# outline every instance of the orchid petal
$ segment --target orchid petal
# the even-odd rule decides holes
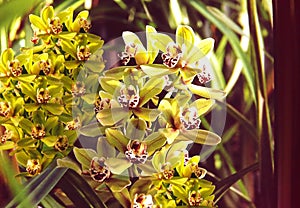
[[[186,51],[183,51],[183,59],[186,60],[187,56],[194,45],[195,39],[195,35],[193,29],[189,26],[183,25],[181,25],[177,27],[176,34],[176,44],[180,45],[182,49],[185,47],[186,47]]]
[[[149,57],[148,64],[152,64],[157,56],[159,51],[159,49],[155,47],[154,42],[155,44],[154,36],[157,32],[155,28],[151,26],[147,25],[146,28],[146,32],[147,46],[147,50],[149,54]]]

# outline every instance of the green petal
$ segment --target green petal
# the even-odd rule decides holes
[[[206,98],[218,100],[223,100],[225,98],[226,94],[225,92],[220,90],[204,87],[192,84],[189,84],[188,87],[192,93]]]
[[[90,162],[91,162],[93,158],[98,156],[96,152],[94,150],[90,149],[80,148],[74,147],[73,151],[76,158],[78,162],[82,165],[82,169],[84,170],[88,170],[90,166]]]
[[[159,78],[154,78],[154,77],[150,79],[146,82],[146,84],[141,88],[140,95],[140,99],[139,106],[143,106],[146,103],[153,97],[158,94],[162,91],[165,83],[165,79],[163,77]]]
[[[119,192],[123,190],[125,188],[131,185],[131,182],[128,177],[115,176],[115,174],[113,177],[109,178],[110,179],[106,181],[106,185],[109,187],[112,192]]]
[[[108,70],[104,72],[104,75],[107,77],[113,77],[118,80],[122,79],[124,73],[126,68],[128,68],[128,66],[121,66],[119,67],[115,67]]]
[[[122,88],[122,83],[115,79],[116,78],[108,77],[99,77],[99,82],[101,86],[104,90],[112,95],[118,96],[118,95],[120,92],[121,86]]]
[[[102,124],[100,125],[107,126],[111,126],[130,116],[131,112],[124,109],[120,107],[115,107],[117,108],[104,109],[98,112],[96,116],[97,120]]]
[[[174,42],[172,38],[165,34],[160,33],[157,33],[153,34],[153,39],[155,40],[154,43],[155,47],[162,51],[162,52],[166,52],[167,47],[169,43],[173,43]]]
[[[210,110],[213,106],[215,104],[215,100],[209,99],[205,99],[199,98],[201,99],[198,99],[191,104],[190,107],[196,107],[198,115],[199,116],[203,115],[204,114]]]
[[[146,27],[146,31],[147,47],[147,51],[148,51],[150,58],[149,56],[148,64],[152,64],[153,63],[155,59],[158,54],[159,50],[156,46],[155,48],[155,41],[154,37],[156,33],[157,33],[155,28],[151,26],[147,25]]]
[[[118,130],[110,128],[109,128],[105,130],[106,134],[106,135],[108,143],[113,146],[117,148],[120,152],[124,153],[127,149],[127,145],[129,141],[130,140],[126,137]]]
[[[147,128],[147,124],[146,121],[138,118],[133,118],[129,120],[126,130],[126,137],[127,137],[133,140],[139,140],[143,138],[144,138],[145,132]]]
[[[122,36],[124,41],[126,45],[134,43],[138,48],[137,51],[146,51],[146,50],[143,45],[139,38],[135,33],[127,31],[126,31],[122,33]]]
[[[105,131],[106,127],[103,127],[97,122],[93,123],[91,123],[87,125],[82,126],[79,130],[79,133],[82,135],[90,137],[95,137],[100,136],[105,134]]]
[[[35,15],[31,14],[29,15],[29,19],[32,25],[37,28],[41,30],[46,32],[47,30],[47,26],[41,18]]]
[[[54,10],[52,6],[48,6],[46,7],[41,11],[41,15],[42,19],[44,22],[45,23],[47,23],[49,19],[51,20],[54,16]]]
[[[42,105],[42,108],[48,111],[54,115],[61,115],[64,111],[64,106],[60,104],[56,103],[49,103]]]
[[[116,149],[108,143],[107,138],[105,137],[100,137],[98,138],[97,147],[97,152],[99,156],[107,158],[114,157],[116,157]]]
[[[80,173],[82,172],[80,168],[75,162],[70,159],[66,158],[62,158],[64,159],[58,159],[57,162],[58,167],[66,167],[72,169],[78,173],[78,174],[82,174]]]
[[[159,64],[150,64],[148,65],[140,65],[142,71],[150,77],[158,76],[159,77],[170,74],[173,74],[177,72],[178,70],[179,69],[175,69],[169,68],[163,65]]]
[[[186,52],[184,52],[183,57],[184,60],[187,60],[187,56],[194,45],[195,39],[195,35],[193,29],[189,26],[185,25],[181,25],[177,27],[176,34],[176,43],[179,44],[179,47],[180,45],[182,50],[184,44],[186,48]]]
[[[151,122],[155,121],[157,117],[161,114],[161,111],[160,111],[156,109],[140,108],[135,108],[137,109],[133,109],[133,111],[134,115],[135,115],[140,118],[145,120],[146,121],[151,121]]]
[[[4,144],[0,143],[0,148],[1,152],[3,150],[9,150],[14,148],[15,147],[15,143],[12,141],[6,141]]]
[[[9,48],[5,50],[4,50],[2,54],[1,59],[3,66],[7,67],[8,61],[12,61],[14,58],[14,53],[13,49]]]
[[[44,137],[42,140],[43,144],[44,143],[49,147],[53,147],[55,144],[58,138],[57,136],[46,136],[48,137]]]
[[[147,145],[147,151],[149,156],[151,156],[154,152],[158,150],[163,146],[164,146],[166,142],[166,138],[162,133],[158,132],[155,132],[151,134],[145,139],[145,141]]]
[[[127,169],[132,166],[132,163],[128,160],[125,158],[109,158],[105,160],[105,163],[108,167],[110,171],[114,174],[120,174],[124,172]]]
[[[197,46],[193,47],[187,57],[187,61],[191,64],[194,63],[210,53],[213,50],[214,46],[214,42],[215,42],[213,38],[208,38],[201,40]]]
[[[77,59],[77,54],[76,56],[77,51],[75,50],[77,50],[74,45],[69,41],[71,40],[61,40],[60,44],[62,48],[62,50],[69,54],[74,58]]]
[[[186,84],[188,84],[192,82],[194,77],[199,73],[196,69],[190,68],[185,68],[180,70],[180,74],[182,77],[183,82]]]
[[[152,160],[152,164],[154,168],[155,168],[157,172],[161,172],[161,166],[166,163],[166,159],[167,147],[163,147],[162,149],[156,152],[155,153]]]
[[[172,144],[174,141],[178,136],[180,132],[179,130],[176,130],[172,128],[166,128],[160,131],[160,132],[164,134],[164,135],[167,139],[167,143],[170,144]]]
[[[177,138],[178,140],[187,141],[192,141],[198,144],[212,145],[216,145],[220,143],[221,142],[221,138],[216,134],[212,132],[206,130],[198,129],[194,129],[192,130],[187,130],[181,133]]]

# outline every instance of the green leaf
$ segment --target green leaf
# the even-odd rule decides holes
[[[192,7],[215,25],[226,37],[231,37],[227,39],[230,43],[236,55],[241,61],[242,62],[244,67],[244,71],[243,71],[248,84],[253,98],[256,104],[257,100],[256,91],[256,86],[254,82],[254,78],[253,69],[249,60],[242,48],[241,48],[239,40],[236,34],[226,26],[223,22],[218,19],[208,11],[207,7],[201,2],[193,0],[189,1],[189,3]]]
[[[154,78],[154,77],[150,79],[146,82],[146,83],[142,88],[140,92],[140,101],[138,106],[142,106],[146,103],[152,98],[156,95],[160,93],[162,91],[165,84],[165,80],[163,77],[157,78],[158,77]]]
[[[191,130],[186,130],[181,132],[177,138],[179,140],[188,141],[192,141],[198,144],[215,145],[219,144],[221,142],[221,138],[216,134],[212,132],[206,130],[198,129],[195,129]]]
[[[90,164],[93,158],[93,157],[97,157],[98,155],[95,151],[91,149],[87,149],[74,147],[73,151],[76,158],[78,162],[82,165],[82,169],[84,170],[88,170],[90,168]]]
[[[129,143],[129,139],[127,138],[118,130],[110,128],[107,128],[105,131],[108,143],[117,148],[120,152],[124,153],[127,149],[127,144]]]
[[[63,191],[71,200],[76,206],[77,207],[91,207],[106,208],[105,204],[103,203],[91,187],[84,179],[81,175],[77,174],[74,170],[70,169],[68,169],[58,185],[58,187],[62,189]]]
[[[222,22],[233,31],[241,35],[245,35],[245,34],[240,26],[239,26],[232,20],[230,18],[217,8],[215,7],[207,6],[207,10],[212,14],[220,21]]]
[[[36,75],[27,74],[23,74],[18,77],[14,78],[16,80],[23,82],[31,83],[35,80],[36,76]]]
[[[56,116],[51,116],[53,117],[48,117],[45,124],[45,129],[48,131],[53,128],[58,124],[59,120],[60,119]]]
[[[120,174],[122,173],[130,167],[132,166],[132,163],[128,160],[125,158],[109,158],[105,160],[105,165],[107,165],[108,166],[110,171],[114,174]]]

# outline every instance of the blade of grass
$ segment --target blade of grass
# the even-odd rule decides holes
[[[29,192],[27,191],[29,190],[20,192],[20,190],[22,190],[24,188],[22,184],[18,183],[18,179],[17,181],[14,176],[17,174],[13,169],[8,158],[4,153],[3,151],[0,151],[0,157],[1,171],[0,175],[3,175],[4,177],[7,181],[13,195],[17,195],[18,194],[21,200],[22,200],[25,207],[32,207],[32,203],[31,202],[27,196]]]
[[[256,128],[253,125],[247,118],[231,105],[227,103],[226,104],[227,110],[228,110],[227,112],[241,124],[249,134],[251,138],[255,139],[256,141],[258,140],[258,136]],[[219,103],[218,101],[217,103]],[[222,103],[221,105],[223,105]]]
[[[251,91],[251,94],[253,98],[255,103],[256,103],[257,99],[256,91],[256,87],[254,82],[254,78],[253,69],[248,58],[240,45],[239,39],[238,38],[236,34],[225,25],[218,19],[208,11],[206,6],[201,2],[193,0],[187,2],[189,5],[196,10],[211,22],[216,25],[217,28],[227,37],[230,44],[238,59],[239,58],[240,59],[243,65],[243,72],[247,82]]]
[[[72,169],[68,169],[66,173],[58,185],[71,200],[76,206],[81,207],[89,207],[102,208],[106,208],[106,206],[99,198],[94,191],[84,179]]]
[[[258,170],[259,166],[258,162],[253,164],[241,170],[234,174],[227,177],[228,178],[223,179],[220,181],[215,183],[216,187],[216,192],[214,193],[216,197],[215,202],[217,203],[222,197],[229,189],[229,188],[239,180],[245,175],[250,172]]]
[[[44,197],[48,195],[53,188],[59,181],[65,173],[68,170],[64,168],[53,168],[53,165],[51,165],[40,175],[35,178],[28,183],[22,191],[19,191],[19,194],[6,206],[9,207],[25,207],[23,195],[26,194],[26,198],[30,200],[31,201],[33,206],[37,206]]]
[[[262,179],[260,185],[261,191],[260,196],[260,200],[261,206],[268,208],[275,207],[276,203],[273,199],[276,194],[275,191],[274,163],[273,146],[273,141],[274,141],[271,121],[268,100],[268,96],[266,84],[265,70],[264,57],[264,46],[263,39],[260,27],[257,10],[257,4],[256,0],[249,0],[248,5],[251,34],[253,38],[253,46],[254,50],[252,53],[253,59],[256,63],[255,68],[256,75],[255,77],[258,88],[259,100],[259,105],[257,109],[257,125],[259,136],[259,155],[261,174]]]

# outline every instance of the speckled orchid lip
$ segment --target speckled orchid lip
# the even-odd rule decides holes
[[[125,151],[125,155],[128,160],[132,163],[137,164],[142,163],[143,165],[146,161],[148,157],[147,149],[147,145],[144,143],[139,141],[133,140],[134,141],[130,141],[127,146],[127,151]]]
[[[100,157],[94,157],[91,162],[90,165],[90,169],[89,169],[92,179],[98,182],[102,182],[110,177],[111,173],[109,169],[105,164],[105,159],[103,157],[99,158]]]

